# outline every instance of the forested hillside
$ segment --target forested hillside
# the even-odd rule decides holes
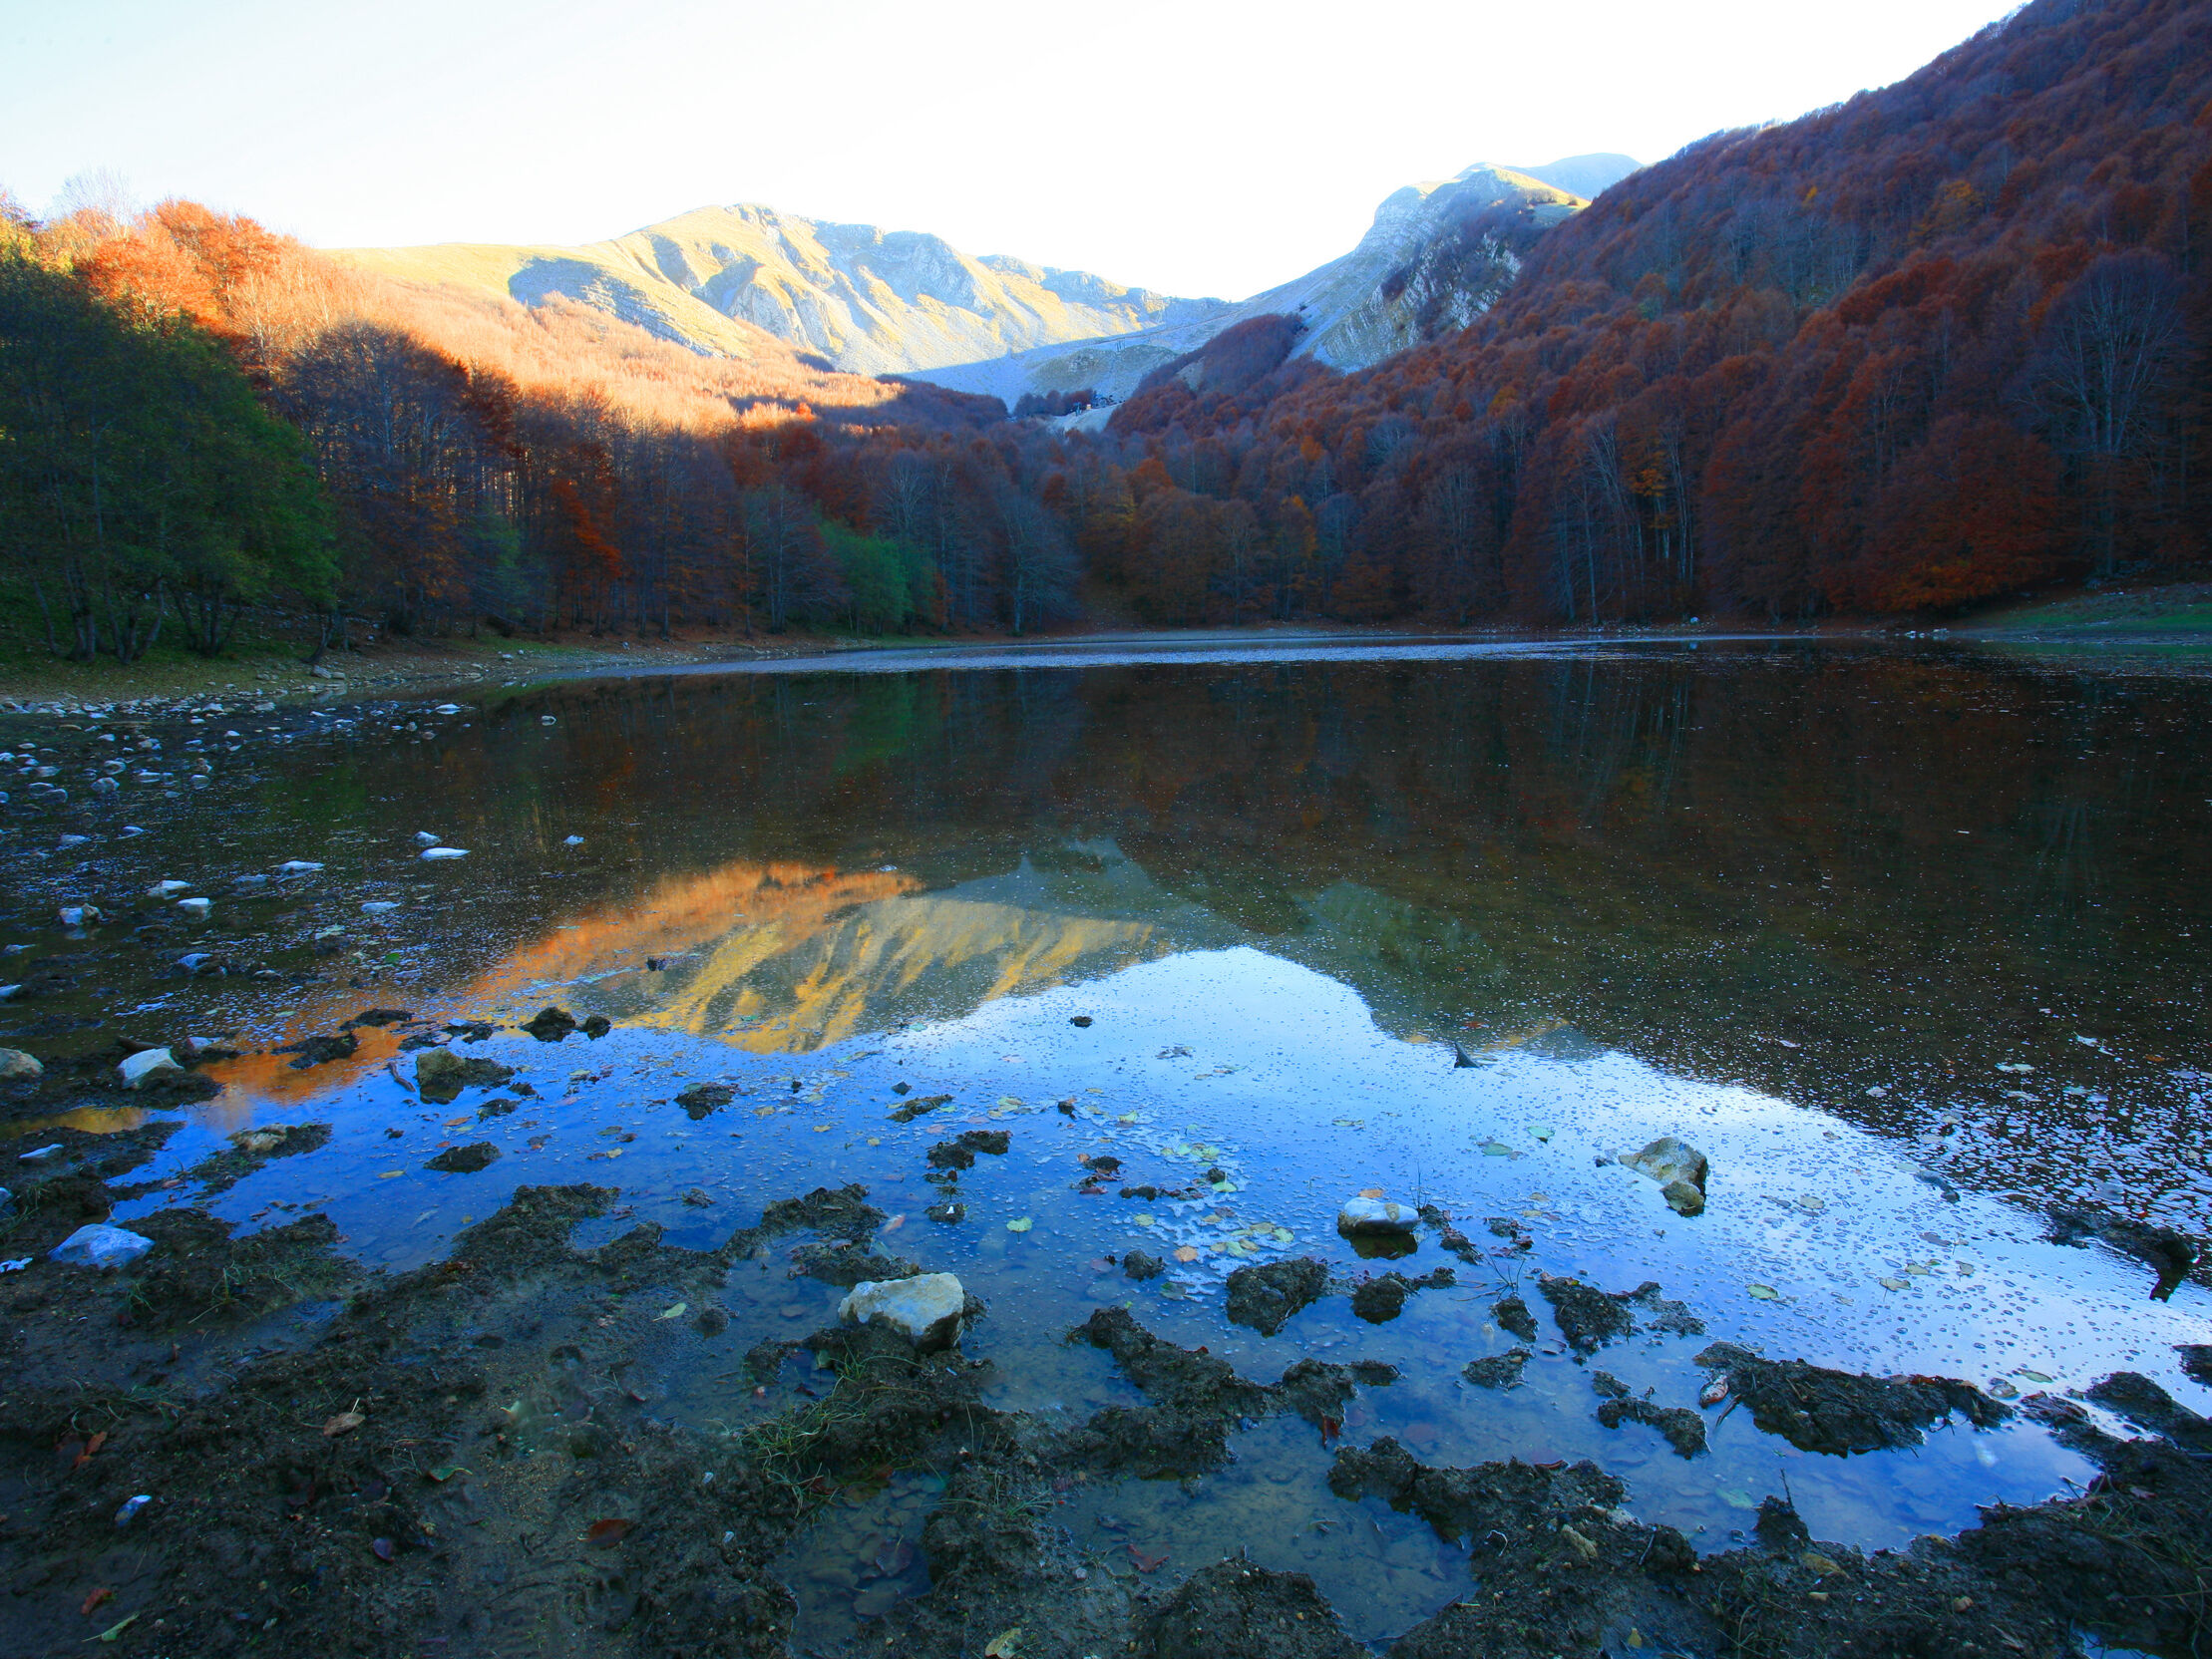
[[[1099,435],[1006,416],[998,400],[822,370],[763,333],[739,357],[705,358],[558,297],[537,306],[416,286],[345,265],[241,220],[172,201],[126,224],[92,211],[48,223],[0,212],[0,560],[58,654],[136,656],[166,626],[211,654],[243,606],[264,603],[393,630],[1024,630],[1078,616],[1084,580],[1158,624],[1321,617],[1430,623],[1946,613],[2042,583],[2178,570],[2207,560],[2211,505],[2212,0],[2039,0],[1897,85],[1773,129],[1719,134],[1624,180],[1564,224],[1472,227],[1477,253],[1510,232],[1520,270],[1475,324],[1345,377],[1298,353],[1298,317],[1255,316],[1153,374]]]
[[[1113,426],[1131,482],[1127,534],[1087,536],[1162,621],[1319,609],[1344,617],[1419,615],[1454,623],[1501,613],[1571,621],[1742,609],[1778,618],[1948,608],[2040,581],[2191,564],[2207,556],[2207,242],[2212,226],[2212,8],[2198,0],[2039,0],[1900,84],[1770,130],[1720,134],[1634,175],[1540,241],[1506,298],[1472,328],[1345,379],[1290,367],[1233,391],[1164,386],[1118,411]]]
[[[0,230],[0,555],[60,655],[137,657],[166,625],[190,625],[195,648],[216,651],[241,606],[261,602],[320,613],[334,638],[348,615],[396,630],[714,627],[779,629],[798,621],[855,628],[1027,626],[1069,610],[1076,572],[1058,523],[1015,485],[1017,437],[996,400],[819,370],[763,334],[749,359],[708,359],[566,301],[534,307],[410,285],[356,271],[243,220],[171,201],[126,224],[92,213],[41,226],[11,211]]]

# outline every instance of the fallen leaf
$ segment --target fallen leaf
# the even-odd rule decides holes
[[[1155,1554],[1149,1553],[1133,1542],[1127,1546],[1134,1563],[1140,1572],[1149,1573],[1164,1565],[1169,1558],[1169,1551],[1163,1550]]]
[[[1909,1288],[1909,1280],[1890,1276],[1881,1276],[1877,1281],[1883,1288],[1893,1291],[1901,1291]]]
[[[654,1317],[660,1320],[669,1320],[681,1317],[687,1310],[687,1303],[680,1300]]]
[[[457,1476],[468,1472],[460,1466],[448,1465],[434,1466],[427,1473],[428,1477],[435,1482],[442,1484],[449,1482]]]
[[[1384,1196],[1384,1189],[1377,1187],[1361,1188],[1358,1194],[1361,1198],[1379,1199]]]
[[[1828,1556],[1812,1551],[1806,1551],[1800,1556],[1801,1565],[1827,1576],[1844,1576],[1844,1570],[1838,1563]]]
[[[1007,1230],[1016,1233],[1026,1233],[1033,1227],[1033,1218],[1027,1216],[1008,1220],[1006,1224]]]
[[[139,1620],[141,1615],[134,1613],[100,1634],[97,1640],[103,1643],[114,1643],[128,1628]]]
[[[90,1616],[95,1610],[114,1597],[116,1592],[111,1588],[99,1587],[94,1589],[86,1596],[80,1610],[82,1616]]]
[[[81,1469],[99,1452],[107,1438],[107,1431],[101,1431],[93,1434],[73,1461],[73,1469]]]
[[[1155,1223],[1155,1217],[1149,1213],[1142,1213],[1132,1217],[1134,1224],[1145,1227],[1152,1227]]]
[[[2025,1378],[2033,1383],[2047,1385],[2053,1381],[2052,1377],[2038,1371],[2023,1367],[2017,1369],[2016,1374]]]
[[[401,1178],[404,1174],[404,1170],[397,1169],[378,1172],[376,1178],[381,1180],[397,1178]]]
[[[984,1649],[984,1659],[1015,1659],[1017,1643],[1022,1633],[1022,1627],[1016,1626],[995,1637]]]
[[[1180,1262],[1187,1263],[1195,1262],[1200,1259],[1200,1252],[1194,1247],[1186,1245],[1178,1248],[1174,1251],[1174,1259]]]
[[[1738,1489],[1717,1489],[1717,1494],[1725,1503],[1734,1508],[1745,1510],[1757,1509],[1758,1503],[1745,1492]]]
[[[393,1541],[388,1537],[376,1537],[371,1544],[372,1551],[379,1559],[389,1562],[394,1558],[395,1552]]]
[[[337,1438],[363,1425],[366,1421],[365,1415],[355,1411],[347,1411],[335,1415],[328,1419],[322,1427],[321,1433],[327,1438]]]
[[[1748,1292],[1754,1299],[1767,1300],[1780,1300],[1780,1294],[1774,1287],[1758,1283],[1750,1283],[1748,1287]]]
[[[605,1517],[592,1522],[587,1529],[586,1542],[595,1547],[609,1547],[618,1542],[631,1530],[633,1523],[630,1519],[619,1517]]]

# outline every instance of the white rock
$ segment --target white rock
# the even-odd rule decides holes
[[[187,890],[191,883],[172,878],[166,878],[151,885],[147,890],[147,895],[151,897],[165,897]]]
[[[149,1078],[163,1075],[182,1074],[184,1070],[168,1047],[138,1051],[122,1062],[118,1069],[126,1087],[134,1089],[142,1087]]]
[[[88,905],[62,906],[59,911],[59,918],[66,927],[80,927],[95,923],[102,919],[102,913],[96,906]]]
[[[24,1051],[11,1048],[0,1048],[0,1080],[8,1081],[34,1079],[43,1075],[43,1064],[33,1056]]]
[[[955,1274],[940,1272],[891,1281],[862,1281],[839,1303],[840,1318],[861,1323],[882,1323],[923,1349],[949,1346],[957,1337],[965,1300],[964,1288]]]
[[[452,715],[464,712],[463,706],[451,703],[437,705],[432,712],[442,715]]]
[[[371,900],[362,902],[361,911],[370,914],[380,914],[400,908],[398,902],[386,900]]]
[[[153,1240],[122,1228],[96,1223],[80,1227],[50,1253],[52,1260],[112,1269],[134,1260],[153,1248]]]
[[[425,848],[420,854],[421,858],[427,860],[440,860],[467,857],[468,849],[437,845]]]
[[[287,861],[277,866],[278,874],[288,876],[298,875],[318,871],[325,867],[321,862],[294,859]]]
[[[578,845],[583,844],[584,836],[572,834],[566,837],[563,844],[570,845]]]
[[[51,1144],[18,1156],[20,1161],[36,1161],[45,1160],[65,1150],[63,1144]]]
[[[418,845],[428,846],[439,844],[440,837],[433,833],[426,831],[417,831],[414,838]]]
[[[211,913],[211,900],[204,897],[190,897],[179,901],[177,907],[189,918],[203,920]]]
[[[1338,1232],[1349,1236],[1411,1235],[1418,1217],[1416,1207],[1387,1200],[1357,1196],[1346,1201],[1341,1207],[1337,1222]]]

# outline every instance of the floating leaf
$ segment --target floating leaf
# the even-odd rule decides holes
[[[992,1640],[984,1649],[984,1659],[1015,1659],[1017,1644],[1022,1634],[1022,1627],[1017,1626],[1003,1632]]]
[[[405,1174],[403,1169],[392,1169],[378,1172],[376,1179],[383,1180],[400,1178]]]
[[[1165,1550],[1150,1554],[1134,1542],[1127,1546],[1138,1571],[1145,1573],[1150,1573],[1166,1563],[1169,1558],[1169,1552]]]
[[[1178,1248],[1173,1252],[1175,1259],[1180,1262],[1187,1263],[1195,1262],[1200,1259],[1200,1252],[1192,1246],[1186,1245]]]
[[[321,1433],[327,1438],[336,1438],[362,1426],[367,1421],[364,1414],[351,1410],[331,1416],[322,1426]]]
[[[1033,1218],[1025,1216],[1008,1220],[1005,1225],[1008,1231],[1016,1233],[1026,1233],[1033,1227]]]
[[[610,1547],[626,1536],[634,1524],[630,1519],[621,1517],[605,1517],[592,1521],[586,1530],[586,1542],[595,1547]]]
[[[1141,1213],[1132,1218],[1135,1224],[1144,1227],[1152,1227],[1155,1223],[1155,1217],[1149,1213]]]
[[[654,1317],[659,1320],[671,1320],[681,1317],[687,1310],[687,1302],[680,1300]]]
[[[1745,1510],[1757,1509],[1757,1503],[1748,1493],[1738,1489],[1717,1489],[1717,1494],[1723,1502],[1734,1508]]]
[[[2051,1376],[2032,1369],[2024,1367],[2017,1369],[2016,1374],[2037,1384],[2048,1385],[2054,1380]]]
[[[1759,1283],[1750,1283],[1747,1288],[1750,1295],[1755,1299],[1774,1301],[1780,1300],[1780,1294],[1774,1287]]]
[[[1910,1287],[1907,1279],[1889,1276],[1880,1276],[1877,1281],[1883,1288],[1893,1291],[1902,1291]]]
[[[1360,1189],[1358,1196],[1371,1199],[1381,1199],[1384,1195],[1384,1189],[1377,1187],[1368,1187]]]

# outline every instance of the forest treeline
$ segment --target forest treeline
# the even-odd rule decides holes
[[[2041,583],[2186,568],[2207,559],[2212,318],[2212,0],[2038,0],[1897,85],[1779,127],[1718,135],[1633,176],[1529,246],[1517,280],[1477,324],[1347,377],[1295,357],[1296,319],[1254,318],[1152,378],[1095,434],[1008,416],[995,400],[830,372],[763,333],[750,357],[707,359],[580,305],[500,303],[375,277],[241,220],[175,200],[138,215],[0,213],[0,560],[59,654],[136,656],[166,628],[213,653],[245,606],[271,603],[321,616],[327,641],[358,617],[390,630],[1030,630],[1107,599],[1161,625],[1289,618],[1564,623],[1745,612],[1777,618],[1950,611]]]

